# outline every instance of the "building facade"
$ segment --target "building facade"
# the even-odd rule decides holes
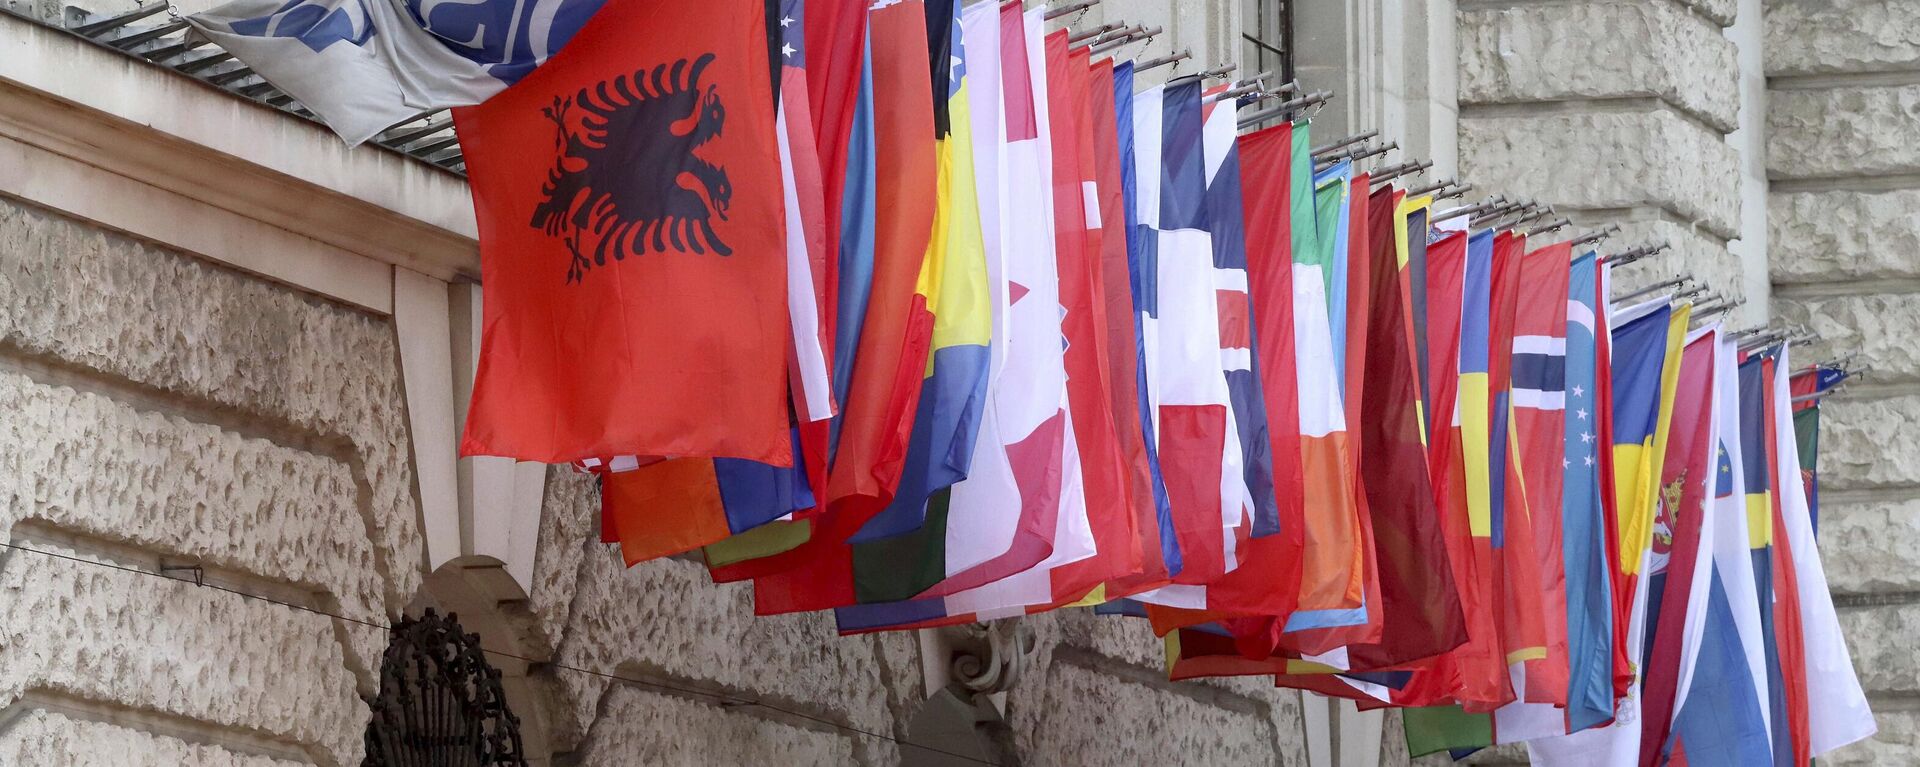
[[[925,702],[949,684],[981,683],[977,753],[1018,764],[1406,765],[1395,717],[1360,714],[1253,679],[1170,683],[1146,626],[1072,610],[1025,619],[991,637],[939,631],[838,638],[827,615],[755,618],[746,587],[711,584],[698,561],[672,558],[629,568],[599,540],[593,481],[565,470],[454,455],[477,339],[480,279],[469,196],[444,148],[347,147],[317,124],[234,92],[250,82],[229,63],[187,74],[73,32],[137,8],[128,0],[0,0],[0,543],[0,618],[0,765],[359,765],[390,621],[430,608],[452,613],[489,648],[533,765],[932,763]],[[1854,354],[1873,371],[1829,405],[1821,454],[1823,553],[1881,734],[1822,761],[1840,765],[1920,762],[1920,659],[1909,648],[1920,609],[1920,355],[1906,339],[1920,334],[1920,2],[1893,0],[1309,0],[1108,0],[1055,22],[1082,28],[1120,19],[1165,30],[1121,54],[1193,53],[1175,72],[1237,62],[1244,73],[1277,67],[1281,50],[1303,85],[1339,93],[1314,122],[1317,137],[1377,129],[1439,177],[1552,203],[1583,227],[1619,223],[1619,242],[1669,241],[1674,250],[1622,276],[1629,285],[1688,272],[1746,300],[1736,326],[1782,318],[1818,331],[1817,358]],[[1510,748],[1477,756],[1481,762],[1525,761]],[[126,30],[168,26],[159,12]]]

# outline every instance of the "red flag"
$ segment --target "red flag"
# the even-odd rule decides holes
[[[461,452],[551,463],[618,455],[729,456],[783,466],[791,464],[786,410],[786,300],[784,214],[761,1],[721,0],[717,6],[615,0],[603,7],[562,52],[514,86],[478,106],[455,110],[456,127],[466,153],[486,275],[482,350]]]
[[[1085,504],[1098,552],[1092,557],[1063,565],[1052,572],[1057,600],[1077,601],[1111,578],[1128,576],[1140,571],[1141,548],[1112,402],[1112,391],[1106,374],[1110,367],[1103,258],[1104,228],[1099,213],[1090,101],[1089,54],[1085,48],[1069,50],[1067,30],[1056,30],[1044,39],[1053,163],[1056,257],[1062,314],[1069,406],[1083,475]]]
[[[1562,552],[1561,513],[1565,447],[1565,383],[1567,302],[1558,286],[1568,284],[1572,257],[1570,243],[1561,242],[1530,252],[1520,263],[1520,297],[1516,315],[1512,386],[1514,427],[1518,438],[1519,462],[1531,516],[1534,551],[1540,574],[1540,591],[1546,656],[1526,662],[1526,700],[1566,706],[1569,669],[1566,572]]]
[[[875,115],[876,200],[873,282],[826,492],[826,512],[817,516],[807,543],[768,559],[794,566],[756,578],[756,612],[769,614],[821,609],[854,604],[850,554],[845,541],[891,501],[901,475],[930,347],[933,316],[916,287],[932,232],[936,183],[935,133],[926,24],[922,3],[912,0],[872,10],[869,18]]]
[[[1505,589],[1505,648],[1509,664],[1545,656],[1545,635],[1540,598],[1540,574],[1534,551],[1528,503],[1520,472],[1511,424],[1512,409],[1511,392],[1515,322],[1522,285],[1520,269],[1525,236],[1502,230],[1494,238],[1488,369],[1491,426],[1489,452],[1491,470],[1493,526],[1501,540],[1494,565],[1498,581]],[[1550,702],[1531,699],[1527,702]]]
[[[1135,307],[1132,296],[1126,225],[1126,209],[1117,131],[1113,63],[1110,59],[1092,63],[1088,111],[1099,199],[1100,243],[1099,255],[1106,328],[1106,382],[1110,388],[1112,412],[1123,462],[1133,528],[1140,547],[1140,572],[1108,582],[1106,597],[1113,599],[1166,584],[1169,570],[1159,545],[1157,511],[1143,425],[1139,415],[1138,363]]]

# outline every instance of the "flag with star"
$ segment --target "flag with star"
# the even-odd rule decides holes
[[[1601,490],[1600,443],[1595,430],[1601,419],[1598,407],[1597,309],[1600,303],[1597,256],[1590,251],[1571,262],[1566,310],[1566,401],[1563,433],[1562,516],[1562,559],[1565,575],[1568,668],[1567,731],[1577,731],[1599,725],[1613,717],[1611,580],[1605,538],[1607,529]]]

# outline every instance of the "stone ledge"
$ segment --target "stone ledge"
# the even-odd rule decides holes
[[[843,765],[859,763],[851,738],[860,736],[791,725],[769,717],[734,711],[684,698],[621,686],[608,692],[601,716],[586,742],[568,763],[588,767],[643,765],[663,767],[704,767],[708,765]]]
[[[1871,607],[1847,608],[1838,611],[1839,622],[1862,686],[1870,694],[1909,694],[1920,692],[1920,656],[1913,652],[1912,639],[1920,633],[1920,604],[1897,604]]]
[[[1820,464],[1823,487],[1839,490],[1911,485],[1920,479],[1920,441],[1913,436],[1920,433],[1920,395],[1903,395],[1872,399],[1859,399],[1843,395],[1823,405]]]
[[[150,551],[159,556],[187,560],[331,594],[348,617],[364,620],[382,620],[381,587],[373,573],[373,551],[354,501],[357,490],[349,466],[334,459],[252,439],[186,419],[142,412],[100,396],[38,384],[24,376],[0,371],[0,412],[10,413],[0,428],[0,531],[23,518]]]
[[[0,346],[151,393],[157,405],[180,399],[199,411],[230,414],[238,423],[257,418],[350,444],[361,532],[372,536],[386,613],[396,615],[421,582],[422,548],[394,333],[391,322],[242,273],[0,199]]]
[[[345,666],[340,645],[327,618],[172,581],[16,551],[0,561],[0,619],[0,706],[33,689],[177,716],[306,749],[317,764],[338,767],[359,764],[368,710],[355,692],[355,679]],[[76,555],[44,542],[34,547]]]
[[[1657,101],[1645,106],[1631,104],[1595,111],[1570,111],[1510,114],[1462,114],[1460,121],[1460,178],[1470,180],[1482,189],[1503,191],[1575,208],[1628,208],[1651,206],[1664,209],[1684,220],[1696,220],[1711,233],[1725,240],[1738,236],[1738,157],[1720,135]]]
[[[1767,120],[1767,152],[1769,177],[1777,179],[1869,176],[1920,172],[1920,85],[1882,87],[1847,87],[1822,90],[1782,90],[1769,92]]]
[[[60,713],[43,710],[32,710],[0,732],[0,764],[18,765],[49,764],[57,758],[62,765],[115,765],[119,767],[307,767],[312,764],[232,751],[221,746],[196,743],[108,723],[72,718]]]
[[[1765,69],[1769,75],[1791,75],[1878,71],[1920,68],[1920,5],[1907,0],[1771,0],[1765,5]]]
[[[1862,594],[1920,592],[1920,498],[1902,501],[1856,504],[1823,503],[1819,513],[1819,543],[1831,590],[1839,594]]]
[[[1913,340],[1920,337],[1920,294],[1895,294],[1825,297],[1774,297],[1774,312],[1786,321],[1804,324],[1820,336],[1807,351],[1795,350],[1795,356],[1809,361],[1829,359],[1848,354],[1859,354],[1856,364],[1871,365],[1873,378],[1880,382],[1920,379],[1920,348]]]
[[[1735,129],[1738,109],[1734,47],[1714,24],[1669,2],[1598,1],[1561,5],[1525,5],[1511,8],[1462,10],[1457,17],[1460,31],[1460,103],[1471,104],[1656,96],[1727,134]],[[1608,66],[1595,66],[1595,59],[1606,59]]]

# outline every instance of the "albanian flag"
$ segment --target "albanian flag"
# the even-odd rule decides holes
[[[462,452],[552,463],[622,455],[742,458],[783,467],[792,463],[786,404],[787,319],[784,212],[761,0],[720,0],[697,4],[610,0],[558,55],[514,86],[478,106],[455,110],[456,127],[466,154],[480,235],[485,301],[482,350]]]

